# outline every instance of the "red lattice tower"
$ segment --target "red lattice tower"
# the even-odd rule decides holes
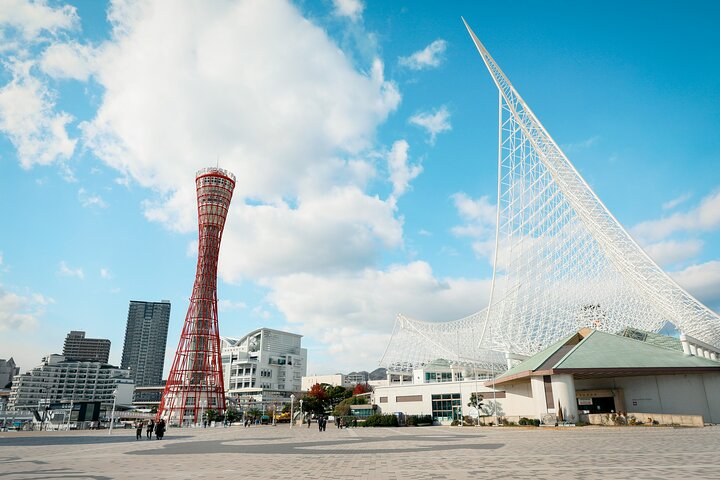
[[[235,176],[230,172],[217,168],[207,168],[197,172],[196,181],[198,208],[199,240],[197,270],[191,298],[184,325],[178,346],[157,414],[157,419],[164,418],[169,424],[184,425],[201,422],[204,410],[213,409],[222,414],[225,410],[225,395],[218,326],[217,301],[217,273],[219,249],[223,230],[235,183]]]

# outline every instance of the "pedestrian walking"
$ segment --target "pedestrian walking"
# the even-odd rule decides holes
[[[308,424],[308,428],[310,428],[311,424],[311,418],[309,415],[307,420]]]
[[[151,419],[148,424],[146,428],[146,431],[147,439],[152,439],[152,435],[154,430],[155,425],[153,420]]]
[[[136,424],[136,440],[140,440],[142,439],[143,423],[139,421]]]
[[[161,440],[163,439],[165,430],[165,420],[161,418],[155,426],[155,429],[156,439]]]

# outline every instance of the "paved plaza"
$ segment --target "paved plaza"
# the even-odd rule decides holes
[[[287,480],[304,478],[435,479],[520,479],[599,478],[615,479],[720,478],[720,427],[676,429],[659,427],[495,428],[426,427],[337,429],[331,424],[325,433],[312,428],[283,425],[202,429],[171,429],[162,441],[136,440],[134,430],[117,430],[110,436],[106,431],[36,432],[0,432],[0,479],[71,479],[242,478]]]

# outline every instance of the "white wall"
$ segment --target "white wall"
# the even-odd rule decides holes
[[[371,401],[379,406],[380,412],[385,414],[399,412],[409,415],[432,415],[432,394],[439,394],[460,393],[464,416],[469,410],[468,404],[472,393],[476,391],[482,395],[485,406],[493,400],[493,389],[484,386],[481,381],[468,380],[461,382],[449,382],[418,384],[407,384],[375,387]],[[506,386],[507,388],[496,388],[501,392],[505,392],[505,398],[496,398],[500,408],[501,414],[534,417],[534,409],[532,396],[529,383]],[[422,401],[400,402],[396,400],[398,396],[412,396],[415,395],[422,395]],[[381,397],[387,397],[387,402],[381,402]]]
[[[576,390],[609,388],[622,389],[624,394],[625,408],[626,412],[642,412],[664,414],[675,414],[702,415],[705,421],[709,423],[720,423],[720,374],[713,373],[689,374],[625,377],[585,380],[576,380]]]

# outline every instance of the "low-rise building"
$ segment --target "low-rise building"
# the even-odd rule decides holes
[[[63,355],[52,354],[43,358],[40,365],[14,378],[10,396],[9,407],[17,410],[37,408],[42,405],[85,401],[89,402],[98,401],[105,405],[113,405],[114,398],[119,405],[131,405],[134,385],[129,371],[104,363],[93,361],[85,361],[68,359]]]
[[[301,382],[301,391],[308,391],[316,384],[326,384],[332,386],[340,386],[348,388],[352,386],[345,375],[338,373],[337,374],[315,375],[303,376]]]
[[[493,379],[484,378],[485,374],[475,375],[470,368],[455,367],[444,360],[438,360],[413,371],[411,382],[404,373],[388,372],[396,380],[375,388],[372,400],[383,413],[401,412],[407,415],[431,414],[437,422],[445,424],[477,413],[491,417],[491,422],[503,418],[514,422],[523,417],[538,419],[544,423],[589,421],[594,423],[593,415],[618,415],[667,423],[699,424],[720,422],[720,364],[711,358],[685,353],[671,340],[660,342],[653,336],[650,342],[588,329],[584,329],[559,341]],[[474,412],[469,406],[473,392],[482,399],[481,412]]]
[[[290,395],[301,391],[301,379],[306,374],[307,364],[307,350],[301,346],[301,335],[267,328],[259,328],[240,338],[221,337],[221,349],[226,396],[241,405],[251,403],[258,404],[286,403],[290,401]]]

